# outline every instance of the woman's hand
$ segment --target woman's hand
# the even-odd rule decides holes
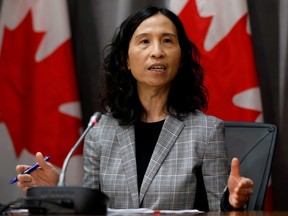
[[[17,186],[26,192],[28,188],[35,186],[42,186],[57,185],[59,177],[59,175],[55,167],[50,163],[45,161],[43,156],[42,153],[38,152],[36,154],[36,160],[40,167],[36,169],[36,170],[29,174],[18,174],[17,179],[18,177],[18,181]],[[25,170],[31,166],[25,165],[17,165],[16,167],[16,171],[20,173],[21,173]]]
[[[230,175],[228,180],[229,198],[229,202],[232,207],[236,208],[240,208],[244,207],[249,199],[253,192],[253,182],[251,179],[240,176],[240,166],[239,161],[237,158],[233,158],[231,164],[231,170]]]

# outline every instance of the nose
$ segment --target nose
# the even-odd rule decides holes
[[[162,58],[166,55],[165,54],[161,46],[162,45],[158,43],[154,43],[152,47],[151,53],[151,57],[154,58]]]

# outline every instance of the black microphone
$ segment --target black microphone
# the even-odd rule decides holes
[[[101,117],[101,113],[95,112],[91,117],[87,127],[80,137],[69,152],[64,161],[59,177],[58,186],[45,186],[33,187],[28,189],[26,195],[25,208],[27,208],[31,214],[87,214],[102,215],[107,213],[107,208],[109,200],[106,194],[96,189],[86,188],[79,186],[65,186],[65,174],[69,161],[72,156],[74,152],[83,140],[85,136],[92,127],[97,124]]]

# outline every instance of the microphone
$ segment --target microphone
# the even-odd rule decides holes
[[[61,172],[59,176],[58,186],[65,186],[65,174],[69,161],[71,158],[73,154],[77,148],[81,143],[85,136],[92,127],[98,123],[101,117],[101,113],[97,112],[93,114],[90,119],[87,127],[75,144],[69,152],[64,161]]]
[[[87,214],[102,215],[107,213],[107,207],[109,200],[108,196],[99,190],[90,188],[86,188],[79,186],[65,186],[65,173],[69,162],[74,152],[83,140],[85,136],[92,127],[96,125],[99,121],[101,117],[101,113],[95,112],[91,117],[86,129],[85,130],[77,141],[67,155],[64,161],[59,177],[58,186],[41,186],[29,188],[27,191],[25,203],[25,208],[27,208],[31,214]]]

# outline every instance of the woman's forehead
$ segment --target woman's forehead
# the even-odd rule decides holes
[[[134,32],[134,36],[137,35],[153,33],[159,32],[167,34],[173,34],[177,35],[177,30],[173,22],[166,16],[160,13],[159,13],[149,17],[141,22]]]

